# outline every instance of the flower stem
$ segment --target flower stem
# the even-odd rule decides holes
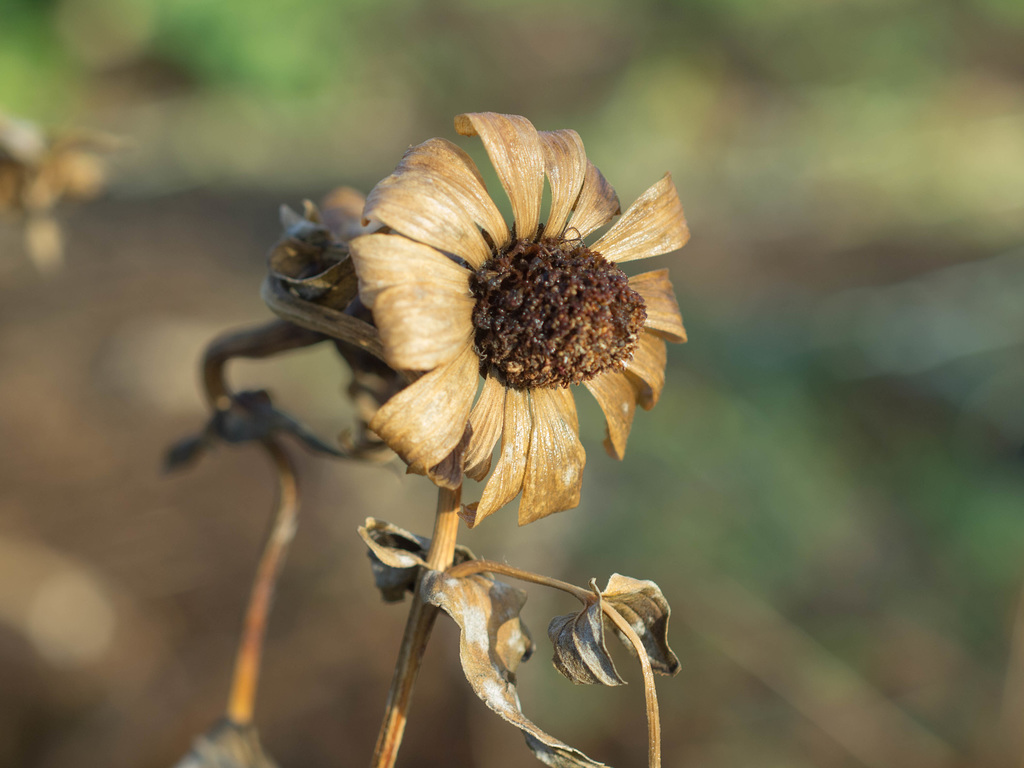
[[[430,634],[439,609],[422,601],[417,584],[408,616],[396,666],[387,698],[385,714],[377,740],[371,765],[375,768],[392,768],[397,757],[407,719],[413,688]],[[461,501],[461,487],[454,490],[440,488],[433,536],[427,556],[428,567],[433,570],[445,570],[452,564],[459,523],[458,511]]]
[[[298,488],[293,466],[286,452],[277,441],[268,438],[262,443],[274,463],[278,473],[279,485],[277,508],[255,575],[238,648],[227,708],[227,718],[236,725],[244,726],[251,723],[257,692],[264,639],[275,587],[288,547],[295,533],[299,502]]]
[[[560,590],[576,597],[586,604],[594,602],[595,595],[590,591],[560,580],[520,569],[516,567],[494,561],[480,560],[472,560],[461,563],[447,570],[447,575],[454,578],[461,578],[478,573],[486,572],[505,575],[520,580]]]
[[[659,708],[655,686],[653,672],[648,655],[640,638],[632,627],[613,606],[602,600],[601,605],[603,613],[614,622],[621,632],[629,639],[635,650],[641,665],[644,681],[649,740],[649,768],[661,768],[661,745]]]

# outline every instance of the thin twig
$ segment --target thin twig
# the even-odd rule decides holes
[[[413,688],[430,634],[439,609],[425,602],[420,595],[417,582],[404,632],[398,658],[388,694],[384,717],[375,748],[372,763],[373,768],[392,768],[397,757],[407,719]],[[428,567],[434,570],[445,570],[453,560],[459,521],[458,512],[461,501],[461,487],[454,490],[439,488],[438,504],[434,531],[427,557]]]
[[[269,438],[261,442],[275,464],[279,481],[277,508],[256,572],[242,630],[227,707],[227,719],[241,726],[251,724],[257,691],[264,640],[277,579],[280,572],[290,543],[295,533],[299,502],[298,486],[294,469],[287,453],[277,441]]]

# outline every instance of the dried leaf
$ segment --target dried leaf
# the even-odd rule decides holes
[[[402,601],[406,592],[413,591],[420,568],[426,568],[426,557],[430,544],[430,540],[382,520],[367,518],[364,525],[358,528],[359,535],[368,546],[375,583],[385,601],[390,602]],[[457,545],[453,564],[457,564],[476,558],[468,548]]]
[[[330,229],[322,223],[319,211],[307,200],[303,217],[287,206],[282,206],[280,216],[285,232],[269,253],[268,265],[272,274],[286,284],[293,293],[302,300],[343,310],[358,293],[358,281],[346,246],[337,240]]]
[[[575,684],[601,684],[611,686],[621,685],[625,682],[619,675],[609,654],[604,639],[604,621],[600,594],[593,602],[578,613],[555,617],[549,624],[548,633],[554,647],[553,663],[557,670]]]
[[[438,571],[425,571],[420,588],[424,600],[440,608],[453,618],[461,629],[460,656],[464,672],[476,695],[502,718],[522,731],[530,748],[541,762],[555,768],[596,768],[605,764],[593,761],[581,752],[550,736],[523,715],[516,688],[516,671],[520,662],[529,657],[534,646],[518,615],[526,599],[526,593],[480,574],[462,578],[451,578]]]
[[[306,448],[314,452],[345,458],[345,453],[325,443],[295,419],[274,407],[268,393],[260,390],[236,393],[229,409],[216,411],[204,429],[200,434],[184,438],[169,449],[165,458],[165,470],[175,470],[195,461],[206,451],[219,442],[234,444],[264,439],[272,434],[287,433],[298,439]]]
[[[259,741],[258,734],[254,726],[240,726],[228,720],[222,720],[216,724],[194,742],[191,751],[175,764],[174,768],[277,768],[276,762],[267,755]]]
[[[670,607],[660,588],[652,581],[635,579],[613,573],[601,595],[611,606],[615,608],[630,625],[641,639],[654,671],[663,675],[675,675],[680,669],[679,660],[669,646],[667,637],[670,614]],[[610,625],[629,650],[635,651],[628,639],[609,621]]]

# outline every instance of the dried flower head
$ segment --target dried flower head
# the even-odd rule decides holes
[[[371,309],[391,366],[424,374],[389,400],[369,424],[409,465],[411,471],[427,474],[437,485],[455,488],[464,473],[479,481],[489,473],[493,448],[501,435],[501,455],[478,504],[468,506],[463,515],[471,526],[523,493],[518,512],[520,525],[578,505],[585,453],[580,441],[572,385],[584,384],[598,400],[607,420],[606,449],[621,459],[637,404],[649,410],[656,403],[664,382],[667,340],[683,343],[687,339],[666,269],[628,278],[618,265],[681,248],[689,235],[677,193],[668,174],[646,191],[604,235],[588,246],[583,239],[621,213],[616,193],[586,156],[579,136],[572,130],[539,132],[524,117],[487,113],[458,115],[454,123],[459,134],[480,137],[511,203],[515,223],[509,228],[488,193],[477,167],[462,149],[439,137],[409,149],[394,173],[379,183],[368,197],[363,220],[381,227],[379,232],[355,238],[350,245],[363,303]],[[547,218],[540,221],[545,176],[550,186],[551,203]],[[485,382],[477,400],[479,375]]]

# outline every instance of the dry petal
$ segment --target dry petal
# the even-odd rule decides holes
[[[657,403],[664,385],[667,356],[666,342],[651,333],[646,331],[641,334],[632,359],[626,365],[626,372],[637,393],[638,401],[642,408],[649,411]]]
[[[464,578],[449,578],[441,572],[426,571],[422,580],[421,595],[424,600],[438,607],[454,619],[461,629],[460,644],[460,658],[465,675],[475,693],[491,710],[522,731],[530,748],[541,762],[555,768],[600,768],[603,764],[595,762],[582,753],[544,732],[523,714],[515,684],[518,665],[532,653],[532,642],[518,615],[526,599],[525,593],[479,574]]]
[[[323,199],[321,207],[323,221],[339,241],[347,243],[356,237],[366,233],[369,228],[362,224],[362,216],[366,201],[365,194],[351,187],[343,186],[333,190]]]
[[[606,418],[606,435],[604,445],[609,455],[620,460],[623,458],[635,412],[637,393],[624,372],[610,371],[584,383],[599,404]]]
[[[530,121],[523,117],[486,112],[461,114],[455,118],[455,128],[458,133],[467,136],[479,135],[501,182],[510,200],[516,226],[516,233],[519,238],[533,238],[538,231],[544,183],[544,158],[538,133]]]
[[[578,613],[556,617],[549,623],[548,634],[554,646],[553,664],[560,673],[572,682],[578,684],[603,684],[611,687],[626,683],[619,675],[605,645],[604,634],[604,618],[599,595],[597,599]]]
[[[607,181],[595,165],[588,162],[585,178],[573,216],[569,223],[569,230],[573,230],[581,237],[585,237],[596,229],[606,224],[621,212],[620,202],[614,189]]]
[[[585,452],[578,436],[578,422],[573,394],[568,388],[535,389],[531,394],[532,430],[518,518],[519,525],[524,525],[554,513],[575,507],[579,502],[585,457]]]
[[[689,238],[689,232],[678,196],[670,174],[666,173],[662,179],[647,190],[633,203],[618,222],[591,247],[610,261],[620,263],[667,253],[682,247]]]
[[[434,248],[398,235],[372,234],[356,238],[350,243],[351,255],[359,277],[359,289],[360,297],[366,306],[373,310],[377,296],[381,291],[396,285],[429,282],[446,288],[455,296],[470,296],[468,281],[470,272]]]
[[[472,316],[474,299],[453,294],[449,286],[425,283],[397,285],[385,290],[376,296],[373,312],[385,351],[386,360],[392,367],[402,370],[430,370],[455,358],[471,342],[473,334]]]
[[[393,174],[377,184],[368,197],[363,222],[378,221],[397,232],[459,257],[476,268],[490,256],[490,249],[468,211],[443,177],[443,167],[431,170],[421,167],[400,165]]]
[[[654,581],[639,580],[613,573],[601,595],[630,625],[640,638],[654,671],[663,675],[675,675],[680,669],[679,660],[669,647],[667,637],[670,614],[670,607],[660,588]],[[609,621],[625,646],[635,653],[632,643]]]
[[[434,138],[408,151],[398,169],[417,169],[429,174],[436,185],[468,212],[471,217],[490,237],[498,247],[504,246],[510,239],[509,229],[503,217],[487,191],[483,178],[474,162],[464,150],[446,139]]]
[[[493,450],[502,429],[504,413],[505,389],[501,382],[492,376],[486,376],[480,396],[470,416],[470,422],[473,434],[466,457],[466,475],[475,480],[482,480],[490,469]]]
[[[545,169],[551,189],[551,206],[549,215],[545,224],[544,233],[546,237],[558,237],[562,235],[569,216],[577,202],[587,170],[587,160],[582,140],[574,130],[539,132],[545,160]]]
[[[471,528],[516,497],[522,488],[532,429],[531,409],[528,392],[507,388],[505,397],[501,455],[493,473],[485,486],[481,499],[476,506],[470,505],[467,509],[469,516],[467,522]]]
[[[369,427],[408,463],[431,467],[441,462],[462,439],[475,393],[478,370],[478,360],[471,345],[467,345],[454,360],[428,373],[395,395],[380,408],[370,423]]]
[[[661,269],[637,275],[629,279],[630,286],[640,294],[645,303],[647,316],[645,326],[653,330],[660,336],[676,343],[684,343],[688,340],[683,326],[682,318],[667,269]]]

